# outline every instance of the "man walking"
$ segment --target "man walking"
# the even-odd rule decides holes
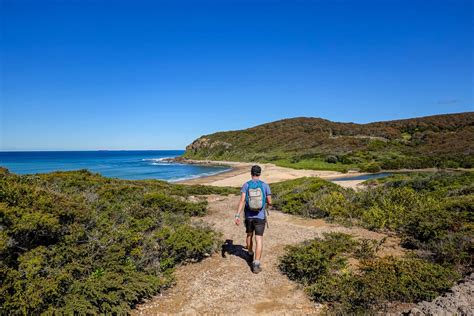
[[[263,247],[263,234],[265,229],[266,219],[266,205],[272,206],[271,193],[269,185],[260,180],[261,171],[261,167],[257,165],[251,167],[251,175],[252,179],[244,184],[241,189],[241,196],[237,211],[235,215],[235,224],[240,226],[240,218],[242,210],[245,209],[245,224],[247,236],[246,241],[248,253],[252,260],[252,271],[255,273],[259,273],[262,269],[260,263]],[[255,251],[255,257],[254,259],[253,244],[253,234],[255,233],[256,248]]]

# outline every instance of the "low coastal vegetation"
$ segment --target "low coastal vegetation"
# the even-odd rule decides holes
[[[306,291],[310,297],[316,301],[329,304],[331,313],[346,314],[360,313],[365,314],[370,311],[387,311],[387,302],[411,302],[432,299],[442,292],[448,290],[459,277],[458,273],[451,268],[417,258],[376,257],[374,249],[365,247],[367,242],[353,240],[349,235],[338,233],[325,234],[325,238],[319,238],[306,242],[301,245],[288,247],[286,255],[281,258],[280,269],[291,279],[299,282],[306,286]],[[357,268],[349,268],[348,259],[359,258],[366,258],[357,262]]]
[[[172,284],[174,268],[181,263],[198,261],[219,249],[222,237],[205,225],[189,220],[193,216],[201,216],[206,213],[207,201],[200,196],[210,194],[237,194],[239,189],[172,184],[155,180],[130,181],[106,178],[86,170],[22,176],[11,174],[5,169],[0,169],[0,293],[1,313],[36,314],[120,314],[127,313],[131,307]],[[355,238],[335,232],[290,248],[281,259],[279,267],[290,279],[300,282],[313,300],[327,304],[332,312],[344,314],[390,311],[391,304],[431,299],[450,288],[461,276],[473,271],[474,239],[474,172],[438,172],[398,174],[367,181],[365,190],[355,191],[318,178],[303,178],[272,184],[274,205],[284,212],[314,218],[322,218],[348,225],[358,225],[400,236],[407,253],[405,257],[384,257],[380,253],[381,242]]]
[[[474,247],[474,172],[440,172],[400,174],[368,181],[367,189],[358,191],[343,188],[318,178],[301,178],[272,185],[275,206],[284,212],[315,218],[324,218],[348,225],[358,224],[373,230],[379,230],[399,235],[408,254],[408,258],[378,258],[368,242],[353,241],[347,236],[337,235],[311,241],[303,245],[291,247],[279,266],[291,278],[304,284],[312,298],[320,302],[329,302],[334,311],[355,312],[359,310],[381,310],[391,302],[414,302],[431,298],[450,287],[459,276],[473,271]],[[347,260],[350,256],[362,258],[355,272],[347,268]]]
[[[381,170],[433,168],[472,168],[474,164],[474,148],[471,143],[474,138],[474,111],[465,113],[440,115],[418,118],[362,124],[333,122],[317,118],[297,118],[278,121],[239,131],[220,132],[200,137],[186,148],[185,158],[261,162],[271,162],[281,166],[304,169],[333,170],[345,172],[351,168],[366,172],[377,172]]]
[[[87,171],[57,172],[48,174],[19,176],[10,173],[5,169],[0,169],[0,250],[2,259],[0,265],[0,314],[125,314],[130,307],[171,284],[173,268],[180,263],[199,260],[218,249],[221,238],[216,232],[203,225],[192,225],[189,217],[203,215],[206,211],[206,201],[195,196],[206,194],[224,194],[235,193],[235,189],[176,185],[160,181],[130,181],[105,178]]]

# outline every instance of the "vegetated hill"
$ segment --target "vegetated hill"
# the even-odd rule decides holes
[[[460,167],[471,168],[474,164],[474,111],[463,113],[439,115],[417,118],[361,124],[333,122],[319,118],[294,118],[277,121],[238,131],[220,132],[200,137],[187,147],[184,158],[199,159],[274,162],[279,165],[301,168],[345,170],[349,168],[357,168],[368,171],[387,169],[438,167]]]

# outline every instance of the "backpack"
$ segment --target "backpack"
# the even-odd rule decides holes
[[[263,187],[263,182],[259,180],[256,182],[251,180],[247,182],[248,185],[246,195],[246,200],[248,209],[252,211],[259,211],[263,209],[266,203],[266,196],[265,191]]]

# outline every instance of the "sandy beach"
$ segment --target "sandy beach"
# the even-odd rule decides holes
[[[250,178],[250,170],[251,166],[257,164],[262,167],[262,174],[261,179],[269,184],[303,177],[319,177],[328,180],[347,177],[353,177],[367,174],[368,173],[353,172],[343,173],[335,171],[315,170],[295,169],[277,166],[270,163],[256,163],[238,162],[226,161],[196,160],[186,160],[185,163],[209,165],[224,165],[233,168],[228,171],[214,175],[177,182],[183,184],[198,184],[216,186],[224,186],[239,187]],[[365,180],[346,180],[344,181],[331,181],[345,187],[357,188]]]

